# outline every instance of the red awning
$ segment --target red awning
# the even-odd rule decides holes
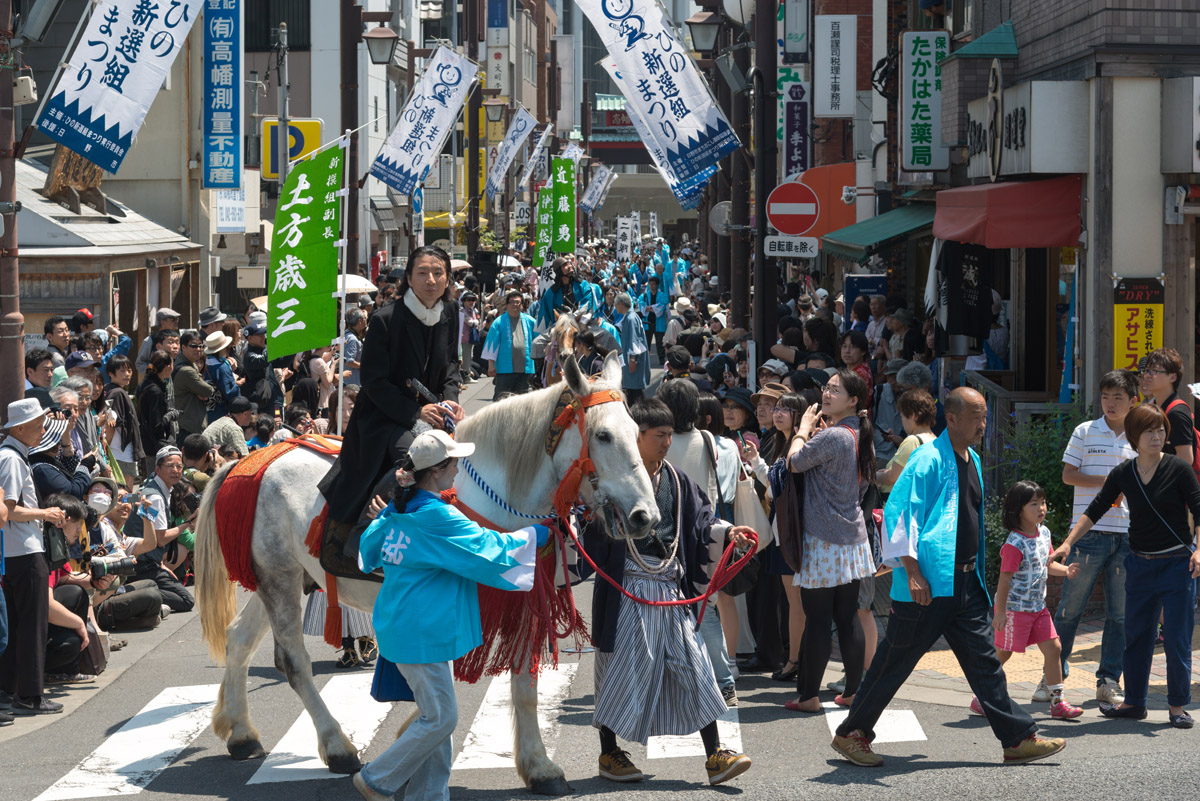
[[[1061,177],[1034,181],[997,183],[944,190],[936,193],[936,211],[933,229],[934,236],[940,239],[981,245],[993,249],[1014,248],[1077,247],[1081,229],[1081,175],[1068,175]]]

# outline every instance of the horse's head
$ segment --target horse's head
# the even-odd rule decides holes
[[[638,428],[624,403],[606,402],[579,411],[585,415],[589,454],[595,469],[595,487],[587,479],[580,486],[582,497],[594,511],[612,537],[635,539],[647,536],[660,519],[652,487],[638,448]],[[603,372],[597,381],[589,382],[572,355],[563,356],[563,373],[567,386],[581,399],[597,391],[621,390],[621,364],[615,352],[610,352],[604,362]],[[568,463],[579,453],[571,453],[569,448],[560,448],[555,458]]]

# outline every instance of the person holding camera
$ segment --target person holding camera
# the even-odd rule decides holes
[[[88,591],[106,590],[112,583],[112,576],[92,577],[89,573],[72,570],[79,565],[68,563],[50,569],[48,577],[48,625],[44,661],[44,684],[80,683],[93,681],[96,676],[79,674],[78,668],[80,655],[90,640],[87,625],[90,605]],[[79,499],[62,493],[46,496],[46,503],[61,509],[64,516],[62,522],[54,524],[62,533],[68,546],[79,543],[85,522],[87,509]]]
[[[151,507],[149,499],[125,493],[110,479],[97,477],[89,488],[86,503],[99,517],[90,541],[101,543],[91,549],[91,573],[114,574],[122,577],[119,584],[93,598],[96,619],[101,628],[109,631],[121,628],[154,628],[161,621],[162,597],[156,583],[149,579],[136,579],[136,557],[157,547],[157,536],[150,516]],[[138,505],[142,524],[142,537],[126,537],[121,530],[133,512],[134,503]]]
[[[173,488],[182,480],[183,472],[182,454],[178,448],[168,445],[160,449],[156,454],[154,475],[141,486],[140,494],[150,501],[150,509],[146,512],[151,518],[156,537],[156,547],[138,556],[138,569],[134,578],[153,580],[160,591],[165,606],[172,612],[191,612],[195,602],[193,596],[163,564],[168,545],[190,529],[195,517],[194,512],[181,524],[170,526],[170,499]],[[125,536],[136,537],[144,529],[141,521],[130,515],[124,526]]]
[[[4,564],[3,592],[9,620],[9,643],[0,658],[0,703],[11,703],[13,715],[34,715],[60,713],[63,705],[43,698],[45,655],[49,620],[48,587],[49,566],[46,560],[42,523],[61,525],[66,517],[58,507],[40,508],[28,457],[30,448],[41,442],[47,412],[37,398],[27,398],[9,403],[7,436],[0,448],[0,485],[8,512],[8,522],[3,532]]]
[[[69,448],[70,425],[68,419],[52,416],[46,421],[41,440],[29,449],[28,458],[32,472],[34,485],[40,498],[47,498],[53,494],[60,493],[82,500],[93,476],[88,466],[89,460],[94,466],[95,458],[92,454],[86,459],[78,460],[73,470],[69,472],[59,458],[64,441]]]

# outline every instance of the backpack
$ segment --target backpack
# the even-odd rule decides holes
[[[1178,404],[1182,404],[1187,411],[1190,419],[1192,419],[1194,441],[1193,442],[1192,469],[1200,481],[1200,433],[1196,429],[1192,412],[1186,401],[1178,398],[1169,404],[1164,412],[1167,414]]]

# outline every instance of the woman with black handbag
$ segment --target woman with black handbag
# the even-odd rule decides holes
[[[864,635],[857,614],[860,580],[875,574],[875,565],[861,504],[866,491],[874,481],[875,463],[872,426],[867,411],[870,397],[867,382],[855,371],[843,369],[831,376],[822,396],[822,407],[810,407],[802,417],[787,454],[789,469],[805,474],[803,513],[803,559],[793,580],[799,588],[806,619],[798,683],[799,697],[784,705],[791,710],[812,713],[821,712],[818,690],[831,653],[831,628],[836,623],[847,680],[845,690],[834,699],[837,704],[848,707],[864,671]]]

